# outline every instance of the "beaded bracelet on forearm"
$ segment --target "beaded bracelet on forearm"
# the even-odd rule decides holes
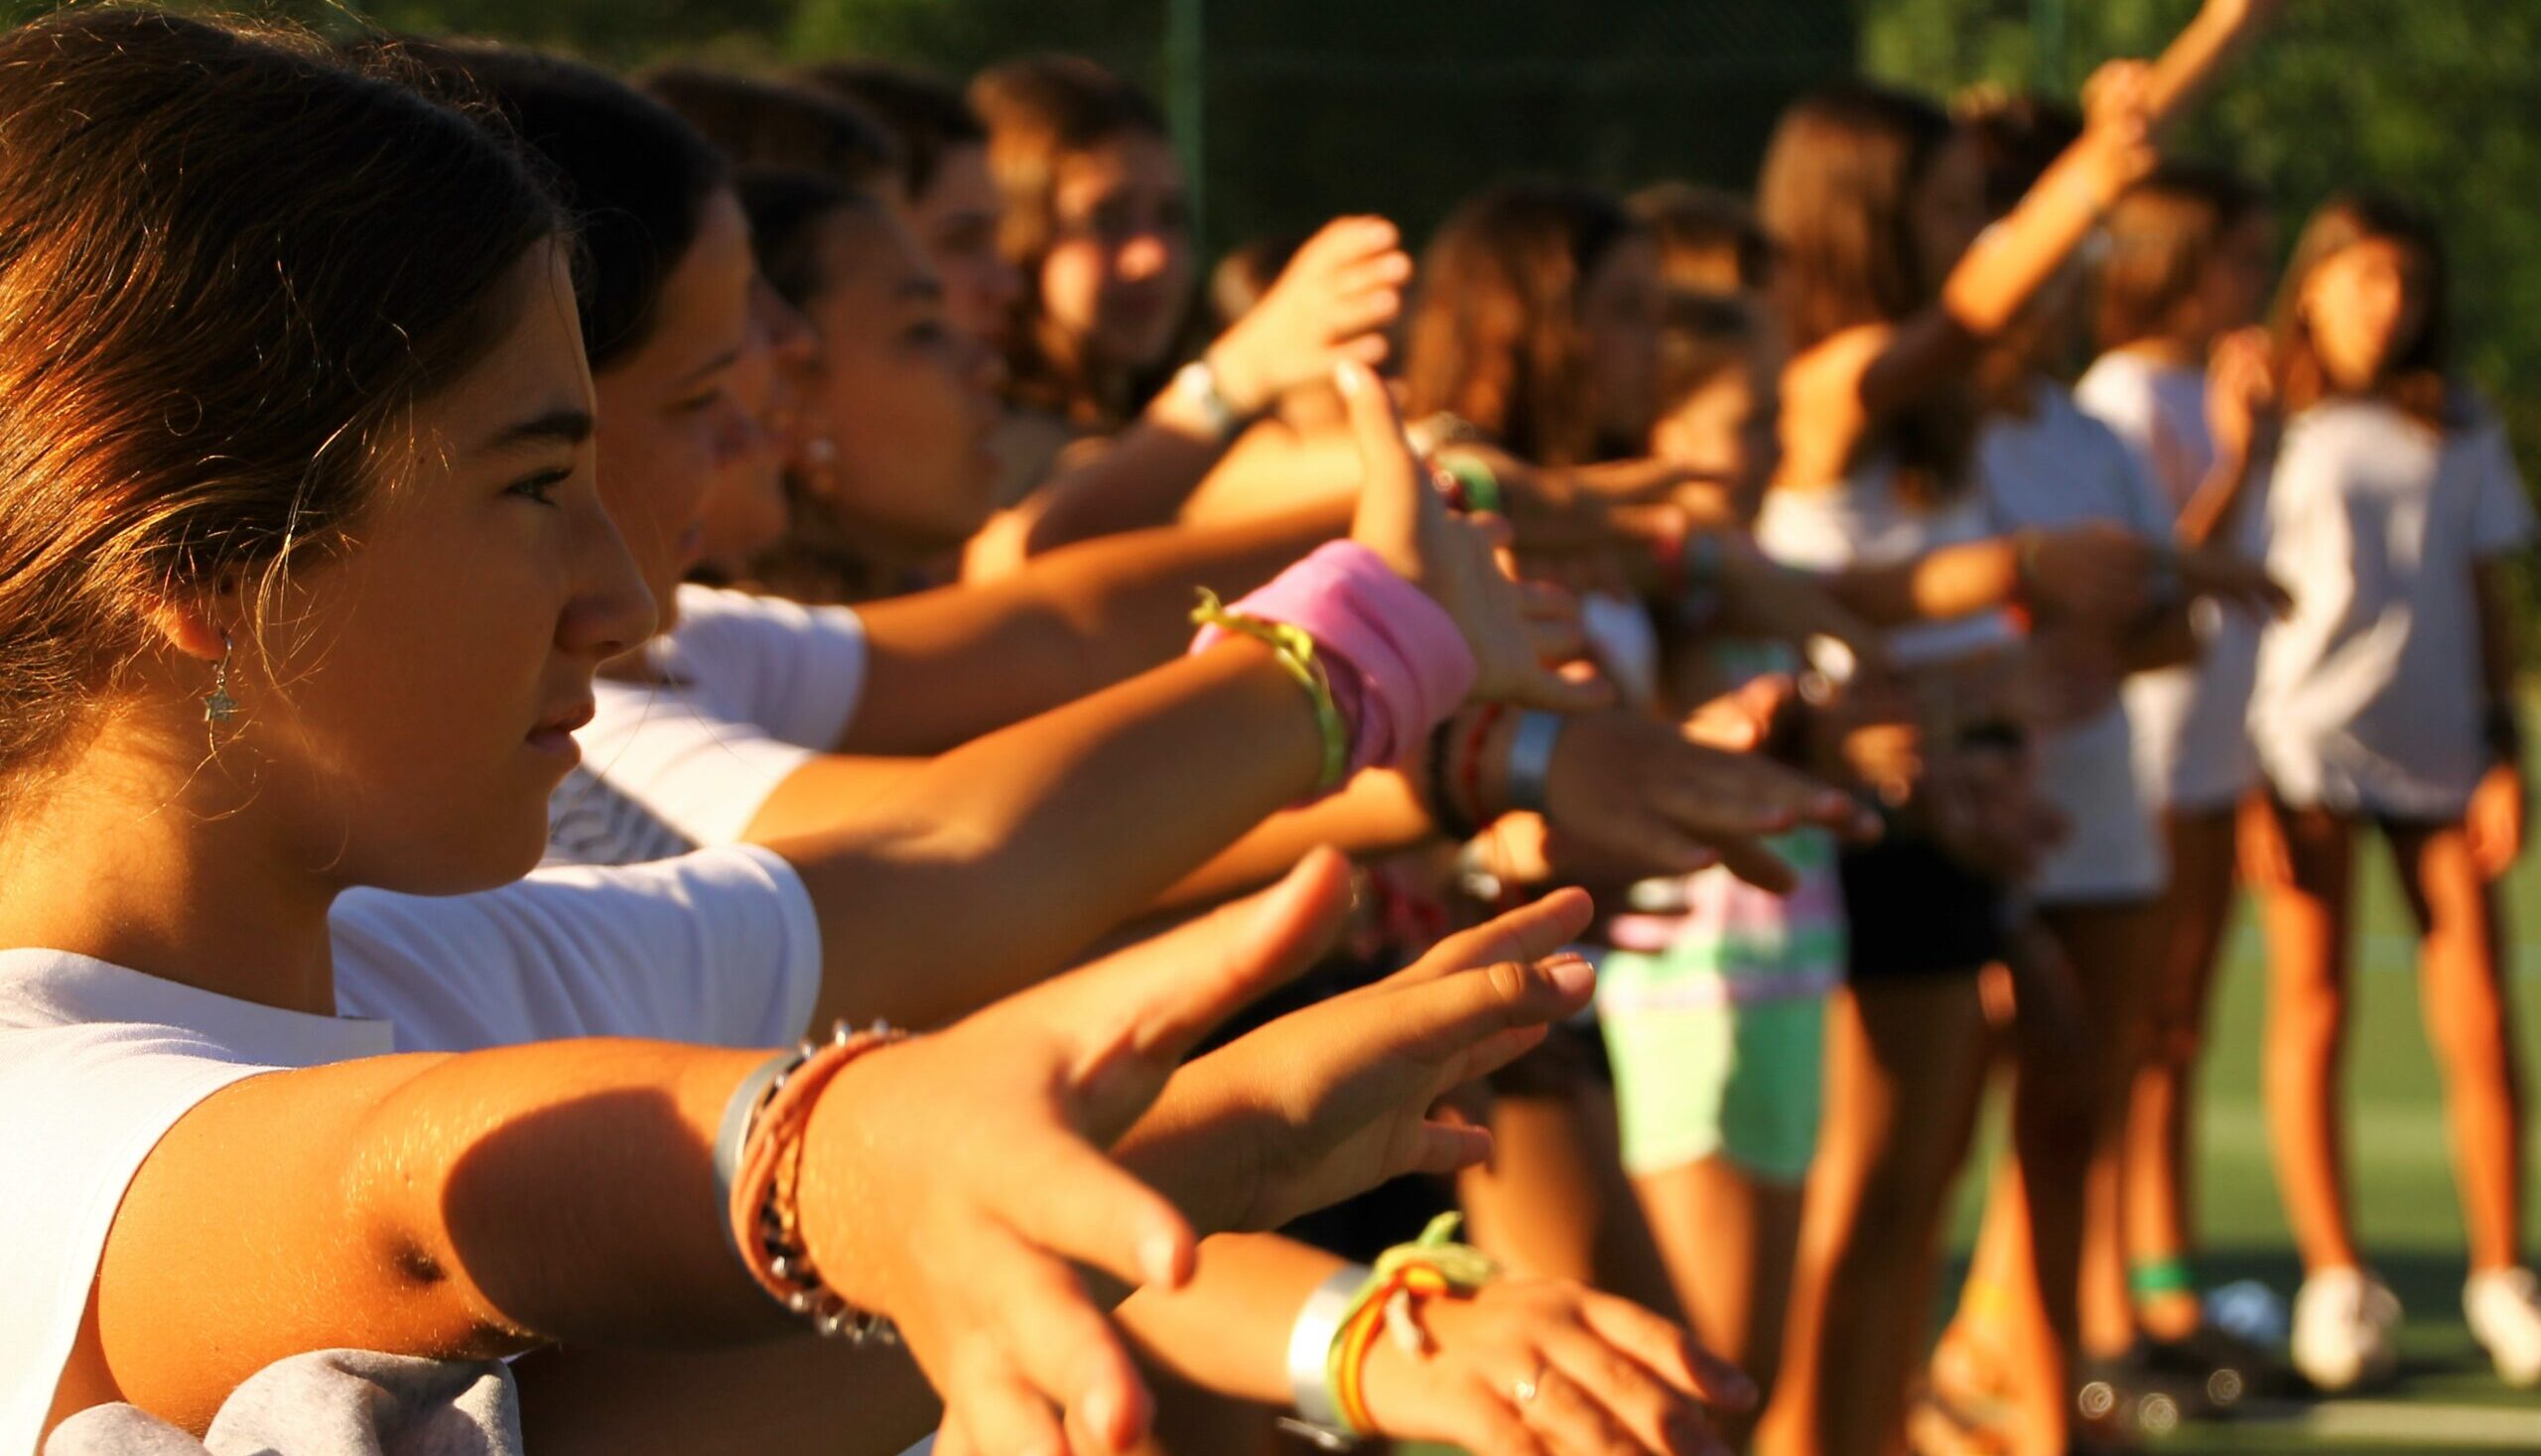
[[[842,1020],[825,1043],[804,1042],[796,1051],[772,1060],[737,1088],[721,1127],[714,1162],[729,1240],[744,1268],[780,1305],[812,1322],[819,1333],[861,1345],[868,1342],[896,1343],[896,1331],[885,1316],[857,1309],[824,1281],[803,1240],[798,1199],[806,1129],[823,1089],[856,1058],[905,1036],[882,1022],[866,1031],[853,1031]]]

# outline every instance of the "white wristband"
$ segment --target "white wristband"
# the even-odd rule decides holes
[[[1507,764],[1504,797],[1512,810],[1541,812],[1546,808],[1546,785],[1556,743],[1568,720],[1564,715],[1533,710],[1522,713],[1511,735]]]
[[[1286,1365],[1291,1396],[1298,1419],[1290,1424],[1329,1449],[1356,1438],[1333,1399],[1328,1379],[1330,1351],[1348,1312],[1373,1271],[1367,1265],[1349,1264],[1335,1271],[1308,1295],[1297,1315],[1288,1340]]]

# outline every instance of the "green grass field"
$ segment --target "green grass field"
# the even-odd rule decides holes
[[[2314,1451],[2389,1453],[2479,1449],[2541,1451],[2541,1394],[2503,1389],[2461,1325],[2460,1292],[2464,1271],[2460,1219],[2446,1151],[2437,1074],[2422,1032],[2416,999],[2413,930],[2378,843],[2358,857],[2365,893],[2348,1063],[2352,1161],[2359,1228],[2370,1257],[2390,1281],[2408,1310],[2401,1380],[2389,1390],[2271,1417],[2192,1427],[2161,1445],[2167,1453]],[[2216,993],[2201,1105],[2200,1208],[2208,1279],[2260,1277],[2290,1299],[2300,1274],[2271,1176],[2259,1092],[2258,1056],[2264,1005],[2262,947],[2249,907],[2243,906]],[[2541,978],[2541,857],[2527,857],[2508,882],[2507,917],[2516,988],[2527,994]],[[2527,1003],[2520,1033],[2527,1067],[2541,1066],[2541,1023]],[[1962,1189],[1961,1248],[1973,1228],[1979,1179]],[[2526,1205],[2526,1242],[2541,1250],[2541,1210]],[[2535,1123],[2526,1145],[2541,1153],[2541,1123]]]

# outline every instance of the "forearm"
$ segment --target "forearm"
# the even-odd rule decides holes
[[[581,1346],[538,1351],[516,1363],[524,1447],[543,1456],[684,1456],[716,1450],[830,1456],[898,1456],[941,1421],[941,1403],[904,1349],[851,1345],[806,1334],[741,1349],[693,1352],[603,1350]]]
[[[709,1168],[710,1148],[733,1091],[768,1054],[596,1038],[452,1056],[380,1058],[246,1079],[206,1099],[164,1137],[127,1192],[100,1265],[96,1294],[100,1347],[127,1398],[199,1430],[237,1382],[285,1355],[338,1346],[417,1355],[497,1356],[547,1341],[712,1345],[780,1334],[789,1323],[727,1249]]]
[[[1939,310],[1975,340],[1990,339],[2002,331],[2070,258],[2122,188],[2108,141],[2088,131],[2055,160],[2009,214],[1984,233],[1953,268],[1943,286]]]
[[[1036,556],[1076,542],[1174,523],[1190,494],[1226,452],[1227,442],[1212,435],[1204,423],[1176,417],[1177,398],[1168,394],[1101,451],[1071,466],[1063,466],[1040,486],[1023,546],[1027,556]]]
[[[1381,855],[1415,846],[1438,832],[1413,784],[1402,772],[1375,769],[1358,775],[1342,792],[1308,807],[1277,813],[1166,890],[1155,908],[1170,908],[1223,898],[1275,880],[1315,847],[1330,846],[1354,857]]]
[[[1317,546],[1347,531],[1348,510],[1326,508],[1208,529],[1157,528],[1058,551],[994,584],[943,589],[862,608],[869,654],[864,704],[838,745],[843,752],[935,753],[1117,683],[1173,659],[1191,640],[1189,610],[1202,585],[1230,598],[1259,586]]]
[[[1942,547],[1904,562],[1847,569],[1828,578],[1829,589],[1841,603],[1874,624],[1885,626],[1964,615],[2002,605],[2020,596],[2022,578],[2019,545],[2014,537],[2000,537]]]
[[[2252,463],[2245,454],[2234,454],[2217,460],[2182,510],[2177,523],[2176,538],[2181,546],[2199,548],[2219,537],[2228,537],[2228,528],[2252,473]]]
[[[1366,470],[1355,441],[1343,430],[1303,435],[1261,427],[1247,433],[1207,476],[1185,504],[1182,519],[1186,525],[1226,525],[1312,508],[1346,517],[1355,503]]]
[[[2202,97],[2242,43],[2255,31],[2260,4],[2253,0],[2236,7],[2207,4],[2152,66],[2146,92],[2148,119],[2156,129],[2172,124]]]
[[[1177,1376],[1218,1393],[1282,1407],[1291,1399],[1286,1371],[1286,1344],[1295,1316],[1309,1294],[1346,1261],[1305,1245],[1272,1235],[1224,1235],[1202,1243],[1197,1277],[1180,1291],[1141,1290],[1118,1307],[1118,1319],[1150,1357]]]
[[[1282,806],[1311,791],[1321,767],[1322,739],[1309,698],[1265,646],[1248,640],[1227,643],[938,757],[854,826],[773,846],[796,865],[820,913],[826,977],[819,1015],[926,1026],[948,1020],[1054,972],[1103,931],[1138,912],[1180,876]]]

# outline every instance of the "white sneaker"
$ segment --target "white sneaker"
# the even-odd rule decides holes
[[[2469,1329],[2475,1341],[2488,1352],[2499,1376],[2509,1387],[2528,1388],[2541,1384],[2541,1279],[2529,1268],[2517,1267],[2474,1272],[2465,1285],[2464,1306]]]
[[[2401,1305],[2390,1289],[2376,1276],[2352,1267],[2319,1271],[2306,1278],[2294,1301],[2290,1350],[2294,1365],[2318,1390],[2334,1392],[2387,1380],[2397,1368],[2396,1332],[2402,1317]],[[2541,1310],[2525,1316],[2541,1322]]]

